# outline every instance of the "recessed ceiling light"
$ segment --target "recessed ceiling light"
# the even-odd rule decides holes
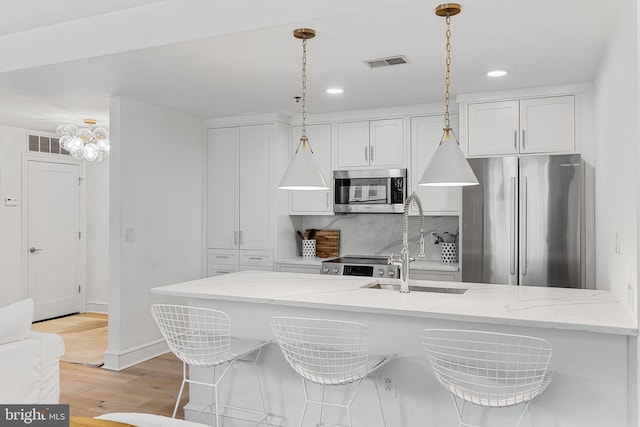
[[[326,93],[335,95],[337,94],[341,94],[345,91],[341,88],[330,88],[326,90]]]
[[[508,74],[507,71],[503,70],[494,70],[487,72],[487,76],[492,77],[502,77]]]

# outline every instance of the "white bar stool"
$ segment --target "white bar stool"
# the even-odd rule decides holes
[[[298,426],[302,427],[308,405],[316,404],[321,406],[319,426],[323,426],[323,406],[343,407],[347,412],[348,426],[352,426],[350,407],[359,391],[362,380],[381,368],[390,360],[389,356],[369,356],[370,332],[366,325],[352,322],[320,319],[276,316],[271,319],[271,327],[286,361],[301,377],[305,394],[305,403]],[[326,386],[342,386],[355,383],[356,387],[346,404],[327,403],[324,399]],[[321,400],[310,400],[307,388],[307,381],[323,386]],[[374,380],[377,393],[384,426],[386,426],[385,415],[377,382]]]
[[[267,342],[246,340],[230,337],[230,318],[226,313],[218,310],[188,306],[164,304],[156,304],[151,306],[151,314],[171,350],[183,363],[183,379],[172,417],[175,418],[179,403],[186,383],[198,384],[212,388],[212,400],[210,405],[204,408],[194,415],[192,419],[208,408],[210,416],[210,424],[214,426],[212,407],[215,407],[215,427],[219,426],[219,407],[232,409],[262,416],[259,420],[250,420],[258,425],[263,424],[268,426],[268,415],[265,411],[264,398],[261,384],[257,369],[257,364],[263,347]],[[262,411],[228,405],[219,404],[218,393],[218,386],[231,366],[242,358],[254,354],[253,363],[262,407]],[[207,383],[190,379],[187,373],[187,367],[214,368],[212,382]],[[227,364],[216,380],[215,366]]]
[[[524,404],[516,425],[519,426],[527,409],[531,410],[530,404],[533,398],[541,394],[551,382],[553,376],[548,371],[552,350],[550,343],[543,339],[525,336],[466,330],[425,329],[422,334],[422,342],[436,377],[442,386],[450,392],[461,426],[482,427],[464,421],[464,402],[485,407],[498,408]],[[462,402],[460,406],[458,400]]]

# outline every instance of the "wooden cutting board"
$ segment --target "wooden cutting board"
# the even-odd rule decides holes
[[[316,241],[316,256],[321,258],[338,257],[339,253],[340,230],[316,230],[314,238]]]

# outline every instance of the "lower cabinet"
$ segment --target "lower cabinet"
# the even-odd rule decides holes
[[[321,270],[321,265],[316,266],[293,264],[280,264],[279,262],[276,266],[276,271],[280,272],[303,273],[316,274],[320,274]]]
[[[221,249],[208,249],[207,253],[208,259],[208,277],[221,275],[235,272],[248,270],[269,271],[273,271],[273,251]]]
[[[442,281],[446,281],[451,282],[460,281],[460,272],[448,272],[428,270],[410,270],[409,277],[411,279],[419,280]]]

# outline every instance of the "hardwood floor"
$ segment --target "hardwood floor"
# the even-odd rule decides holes
[[[68,403],[70,407],[70,416],[92,417],[111,412],[142,412],[160,415],[171,416],[182,378],[182,364],[171,352],[161,356],[118,372],[92,367],[60,362],[61,392],[60,403]],[[181,398],[177,418],[185,418],[181,408],[188,402],[188,387]]]

